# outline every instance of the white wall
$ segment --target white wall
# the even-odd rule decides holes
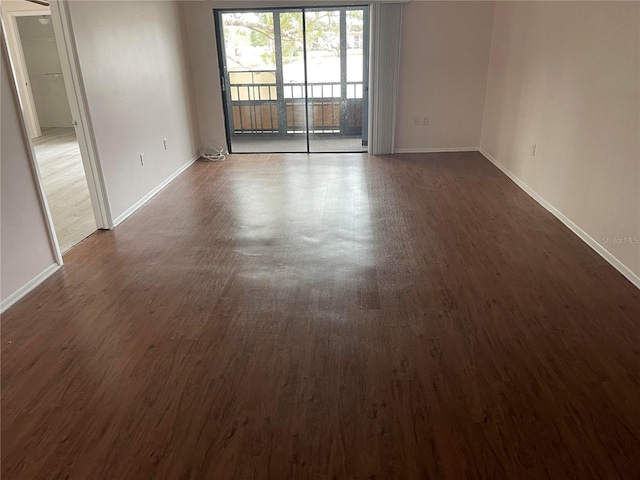
[[[603,248],[619,261],[637,281],[640,272],[640,180],[640,2],[497,2],[496,6],[481,148],[524,183],[543,200],[592,238],[595,248]],[[531,156],[532,143],[537,145],[535,156]],[[631,243],[625,243],[621,239],[631,239]]]
[[[1,85],[0,98],[1,137],[0,146],[0,298],[3,303],[12,297],[16,292],[50,268],[56,265],[56,261],[48,233],[45,214],[42,208],[29,157],[29,152],[20,118],[20,112],[10,74],[8,60],[3,51],[1,57],[0,81]]]
[[[40,127],[72,127],[72,117],[65,87],[59,55],[52,23],[45,25],[40,24],[38,16],[24,16],[17,19],[18,26],[22,47]]]
[[[403,6],[403,22],[400,67],[400,79],[395,139],[396,152],[468,148],[477,150],[480,143],[493,18],[494,2],[468,1],[415,1]],[[419,117],[421,126],[414,126],[414,117]],[[422,125],[424,116],[429,116],[428,126]]]
[[[183,10],[179,2],[158,1],[122,2],[100,1],[84,2],[69,2],[72,25],[97,149],[112,214],[116,221],[128,213],[147,195],[188,162],[197,152],[200,146],[185,38]],[[163,138],[168,138],[168,151],[163,148]],[[145,153],[144,167],[140,161],[139,153]]]

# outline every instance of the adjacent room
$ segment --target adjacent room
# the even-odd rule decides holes
[[[13,0],[2,3],[0,251],[1,349],[1,475],[8,479],[269,479],[640,478],[640,248],[640,3],[619,1],[567,2],[511,1],[259,1],[255,0],[123,1]],[[47,180],[49,166],[83,174],[95,233],[65,250]],[[61,102],[65,92],[69,109],[56,124],[38,104],[38,81]],[[25,64],[38,44],[48,66],[28,69],[28,78],[16,64],[15,43],[22,33]],[[60,212],[70,217],[80,195],[60,184]],[[30,84],[42,135],[37,135],[24,80]]]
[[[96,230],[96,223],[79,145],[74,127],[69,101],[66,91],[56,38],[51,19],[45,6],[40,6],[42,11],[21,11],[22,3],[10,2],[10,6],[3,6],[8,16],[7,20],[15,41],[9,43],[12,47],[17,78],[23,79],[20,83],[26,120],[30,135],[33,139],[33,146],[42,183],[54,225],[56,237],[63,254]]]

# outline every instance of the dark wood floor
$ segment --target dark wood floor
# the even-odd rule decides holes
[[[449,479],[640,478],[640,298],[638,290],[477,153],[371,157],[362,154],[233,156],[223,163],[197,163],[115,231],[95,233],[67,255],[65,267],[2,317],[2,479],[12,479]]]

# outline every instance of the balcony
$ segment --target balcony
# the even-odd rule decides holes
[[[264,70],[260,71],[241,71],[229,72],[228,96],[233,128],[233,143],[238,151],[289,151],[292,141],[301,140],[307,130],[315,143],[321,142],[325,151],[363,150],[362,134],[363,124],[363,96],[365,92],[363,82],[333,82],[309,83],[307,89],[307,98],[305,98],[305,84],[292,82],[278,86],[276,70]],[[277,143],[282,143],[282,148],[277,148]]]

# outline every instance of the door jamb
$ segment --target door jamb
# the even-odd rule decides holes
[[[220,76],[221,87],[223,98],[223,112],[225,119],[225,137],[227,145],[227,153],[232,154],[231,132],[229,126],[229,122],[233,122],[231,115],[233,114],[228,97],[227,92],[229,88],[227,84],[228,75],[226,73],[226,56],[224,40],[222,30],[221,11],[216,9],[213,10],[215,32],[216,38],[216,43]]]
[[[110,209],[102,170],[95,142],[95,137],[89,112],[85,89],[82,80],[77,51],[69,10],[68,1],[60,0],[50,0],[52,22],[58,43],[58,49],[66,88],[82,159],[94,213],[97,229],[112,229],[114,225]]]

